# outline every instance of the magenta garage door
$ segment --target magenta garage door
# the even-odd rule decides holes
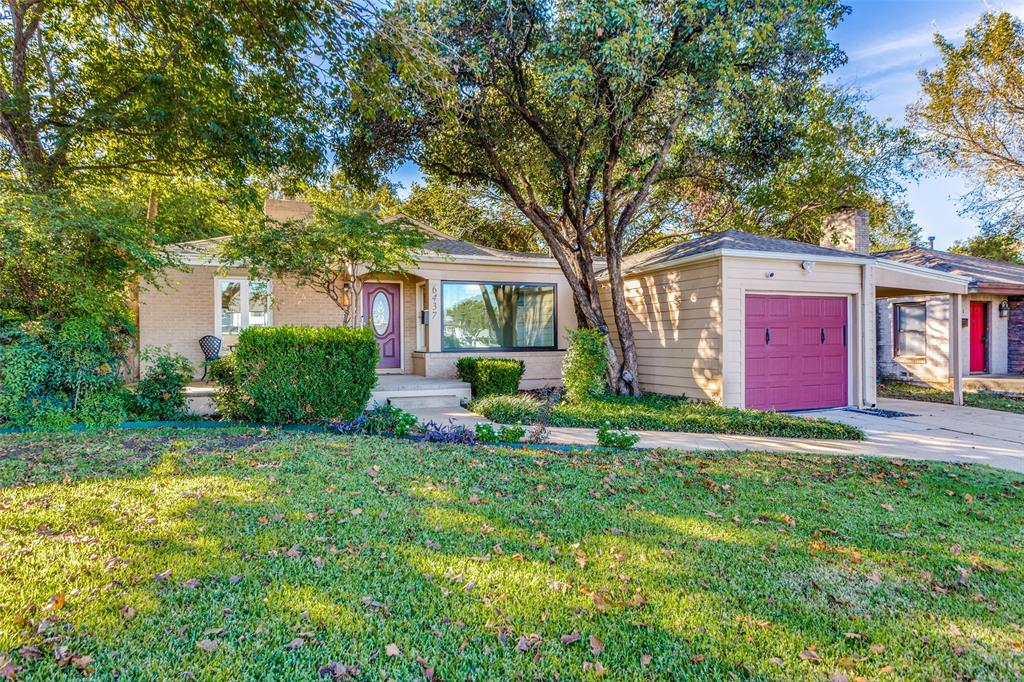
[[[848,402],[847,301],[846,297],[747,295],[745,330],[745,389],[746,407],[758,409],[793,410],[845,406]]]

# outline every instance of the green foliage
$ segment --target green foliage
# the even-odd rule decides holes
[[[253,178],[285,175],[308,177],[321,170],[332,135],[338,133],[337,103],[349,99],[331,72],[343,72],[348,54],[347,46],[369,13],[364,7],[341,11],[329,0],[125,0],[114,3],[89,1],[65,3],[16,3],[0,25],[4,63],[12,65],[3,88],[7,122],[1,129],[6,170],[25,176],[38,188],[78,185],[95,179],[140,174],[212,174],[227,182],[243,183]]]
[[[129,420],[129,409],[133,402],[133,396],[122,384],[95,390],[89,393],[80,401],[76,418],[88,428],[100,429],[112,427]]]
[[[562,401],[552,407],[547,422],[549,426],[599,428],[606,423],[615,428],[701,433],[719,433],[779,437],[796,437],[857,440],[864,437],[858,428],[820,418],[812,419],[781,413],[722,407],[713,403],[688,401],[682,398],[652,394],[645,394],[638,397],[606,395],[577,402]],[[536,423],[543,402],[529,396],[493,396],[471,402],[470,410],[498,423]]]
[[[1015,225],[1004,229],[994,228],[990,226],[983,227],[982,232],[967,239],[957,241],[949,248],[949,252],[956,253],[1009,263],[1024,264],[1024,226]]]
[[[402,409],[386,403],[381,403],[375,405],[365,413],[367,420],[367,425],[364,432],[371,435],[391,434],[397,436],[403,436],[408,435],[414,431],[418,423],[416,416]]]
[[[128,286],[140,280],[156,283],[160,270],[172,262],[171,257],[158,246],[152,230],[146,226],[144,196],[133,204],[132,197],[102,190],[78,189],[47,193],[26,192],[0,183],[0,311],[32,319],[116,315],[123,314]]]
[[[448,183],[428,174],[424,183],[413,183],[408,196],[401,204],[401,212],[408,217],[425,222],[431,227],[454,237],[494,248],[522,252],[542,252],[543,240],[537,230],[505,196],[474,185]]]
[[[526,431],[519,423],[511,426],[503,426],[498,430],[497,437],[498,442],[506,444],[512,444],[520,442],[526,436]]]
[[[566,400],[576,402],[603,395],[607,390],[607,371],[608,365],[606,349],[606,335],[594,329],[578,328],[569,332],[569,344],[563,360],[562,372]]]
[[[361,280],[353,278],[352,274],[361,270],[373,273],[404,273],[414,262],[414,252],[426,242],[427,234],[399,219],[380,219],[377,200],[372,198],[372,205],[360,206],[351,193],[310,191],[306,196],[314,211],[307,219],[280,222],[267,218],[255,221],[233,235],[224,249],[225,257],[247,264],[253,277],[268,278],[273,276],[292,279],[300,286],[309,286],[327,295],[342,311],[344,324],[351,326],[357,323],[357,301]]]
[[[92,415],[110,411],[113,400],[107,393],[119,391],[123,383],[120,372],[130,340],[128,321],[115,317],[96,317],[73,317],[62,322],[7,322],[0,325],[0,421],[14,426],[46,429],[67,427],[84,417],[79,411],[88,404],[90,420]]]
[[[514,444],[519,442],[525,437],[526,431],[522,426],[518,424],[511,426],[502,426],[496,431],[491,423],[480,423],[475,426],[475,436],[477,441],[481,443],[491,443]]]
[[[244,393],[239,385],[237,367],[234,354],[230,354],[210,363],[207,376],[210,381],[215,383],[217,387],[212,399],[213,404],[218,414],[226,420],[235,421],[246,420],[247,408],[251,406],[251,401]]]
[[[525,370],[525,363],[520,360],[501,358],[479,357],[460,357],[456,363],[456,372],[459,379],[470,384],[474,398],[478,398],[494,395],[514,394],[518,391],[519,383]]]
[[[147,367],[144,377],[138,382],[134,389],[132,410],[135,415],[146,420],[172,421],[181,419],[187,415],[187,402],[183,390],[192,379],[193,368],[189,360],[180,354],[172,353],[169,349],[149,347],[143,350],[141,357],[142,364]]]
[[[624,429],[617,430],[613,429],[610,422],[606,421],[598,429],[596,433],[597,442],[599,446],[612,448],[627,449],[631,448],[637,444],[640,439],[639,435],[629,433]]]
[[[501,394],[483,397],[470,402],[469,409],[483,416],[492,421],[505,424],[532,423],[537,419],[542,403],[534,397],[522,394],[499,395]]]
[[[497,433],[492,424],[488,423],[479,423],[474,426],[474,431],[477,441],[485,443],[490,443],[497,442]]]
[[[944,169],[965,176],[974,183],[973,190],[964,198],[965,208],[981,220],[988,236],[1002,235],[1017,243],[1009,252],[1020,254],[1024,237],[1020,227],[1024,220],[1024,91],[1024,20],[1008,12],[986,12],[961,36],[950,39],[937,35],[934,39],[942,61],[938,68],[920,72],[921,97],[908,113],[909,120],[931,144],[931,158]]]
[[[231,410],[237,409],[241,418],[250,421],[280,424],[285,423],[351,419],[363,412],[376,381],[375,369],[379,356],[378,346],[370,328],[284,326],[267,328],[249,327],[240,334],[233,358],[233,371],[228,364],[218,368],[216,376],[233,375],[233,382],[222,401]]]

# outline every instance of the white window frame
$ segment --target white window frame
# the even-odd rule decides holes
[[[423,352],[427,351],[427,326],[423,321],[423,313],[427,309],[423,307],[423,299],[426,292],[426,283],[416,283],[415,292],[416,308],[416,351]]]
[[[249,286],[250,278],[246,277],[215,277],[214,282],[214,335],[219,338],[223,338],[221,286],[223,282],[240,282],[240,289],[239,293],[241,306],[240,313],[242,322],[241,329],[243,330],[249,327]],[[254,280],[258,281],[266,281],[268,295],[270,299],[267,312],[267,326],[273,326],[273,283],[269,280]],[[237,335],[232,332],[232,336]]]

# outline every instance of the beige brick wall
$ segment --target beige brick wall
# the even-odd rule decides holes
[[[211,266],[196,266],[187,271],[169,270],[166,274],[166,280],[160,287],[146,286],[140,292],[139,330],[141,347],[161,346],[183,355],[193,363],[197,378],[202,372],[203,355],[198,345],[199,338],[208,334],[215,334],[215,278],[220,277],[246,277],[246,269],[234,268],[225,269]],[[293,282],[275,279],[272,284],[272,324],[321,326],[341,324],[341,312],[327,296],[307,287],[299,287]],[[225,337],[226,344],[232,342],[232,337]]]

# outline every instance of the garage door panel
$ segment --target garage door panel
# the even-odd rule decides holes
[[[828,297],[748,295],[746,299],[745,362],[747,406],[760,409],[788,410],[840,406],[847,405],[848,361],[844,330],[847,320],[847,301],[845,297]]]

